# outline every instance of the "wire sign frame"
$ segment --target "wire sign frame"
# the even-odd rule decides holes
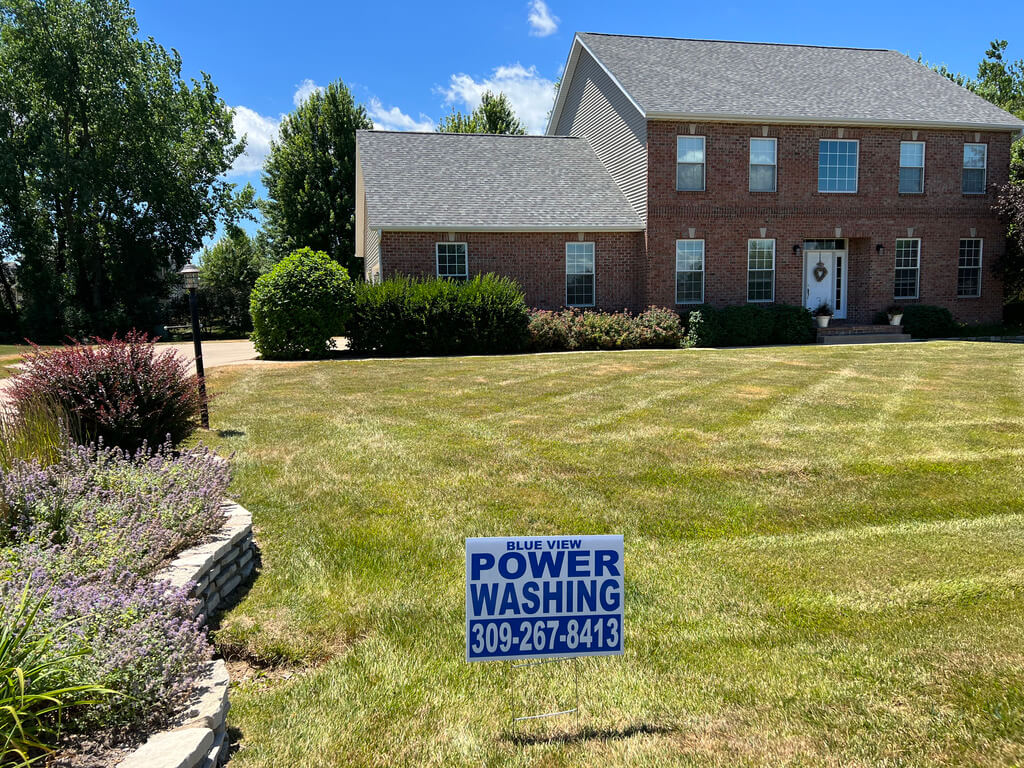
[[[466,538],[466,550],[466,658],[468,662],[501,660],[507,662],[510,703],[513,724],[574,713],[579,720],[579,658],[587,656],[622,655],[624,643],[624,553],[622,535],[504,537]],[[575,706],[536,714],[517,715],[512,699],[519,686],[515,678],[528,670],[559,661],[572,662]]]

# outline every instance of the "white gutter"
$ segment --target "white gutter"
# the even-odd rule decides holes
[[[921,120],[915,121],[867,119],[821,119],[801,117],[736,115],[724,113],[673,113],[651,112],[646,114],[648,120],[658,120],[716,122],[826,126],[851,126],[923,129],[945,129],[969,131],[1022,131],[1021,126],[1009,124],[965,123]]]

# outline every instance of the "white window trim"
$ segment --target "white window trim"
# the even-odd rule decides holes
[[[859,139],[841,139],[837,138],[831,139],[823,138],[819,140],[818,175],[819,179],[816,184],[817,194],[857,194],[859,190],[859,172],[860,168],[859,159]],[[856,165],[855,188],[852,190],[820,190],[820,179],[821,157],[820,153],[821,143],[827,141],[853,143],[856,145]]]
[[[918,300],[920,297],[920,282],[922,263],[922,243],[921,238],[897,238],[894,247],[894,275],[893,298],[897,300]],[[915,291],[913,296],[897,296],[895,293],[895,269],[910,269],[907,267],[897,267],[896,263],[898,242],[906,240],[917,241],[917,265],[915,269]]]
[[[776,193],[778,185],[778,139],[774,137],[751,137],[748,146],[748,191],[754,193]],[[760,141],[771,141],[775,148],[773,154],[775,162],[771,165],[775,170],[773,188],[770,190],[755,190],[751,188],[752,184],[752,178],[751,169],[756,165],[759,167],[769,167],[764,164],[755,164],[750,161],[750,151],[755,140]]]
[[[900,153],[898,170],[902,170],[904,167],[909,168],[921,168],[921,187],[920,191],[914,192],[904,192],[899,189],[899,178],[897,178],[897,192],[901,195],[924,195],[926,187],[926,141],[910,141],[900,141]],[[921,144],[921,166],[902,166],[902,144]],[[858,172],[859,170],[859,157],[858,159]]]
[[[564,268],[566,277],[564,291],[566,307],[592,307],[596,305],[596,247],[594,241],[571,241],[566,243],[565,248],[565,257]],[[585,274],[583,273],[569,273],[568,268],[569,247],[572,245],[581,245],[591,245],[592,253],[594,260],[594,269],[591,275],[593,283],[593,288],[592,292],[594,300],[588,304],[570,304],[568,301],[568,274]]]
[[[748,238],[748,245],[747,256],[748,264],[745,278],[747,303],[773,303],[775,299],[776,275],[777,243],[775,239],[771,238]],[[772,269],[771,267],[772,279],[771,283],[772,289],[772,293],[771,298],[765,299],[750,299],[750,272],[752,271],[750,267],[750,243],[758,241],[770,241],[772,244]],[[767,270],[756,270],[762,272]]]
[[[450,279],[464,279],[468,280],[469,269],[468,262],[468,243],[463,241],[444,241],[435,243],[435,275],[437,278]],[[465,248],[466,256],[465,273],[461,275],[441,275],[439,270],[440,266],[439,259],[439,250],[442,245],[448,246],[451,245],[461,245]]]
[[[979,146],[984,148],[984,166],[980,169],[974,169],[968,168],[965,164],[966,157],[962,156],[962,166],[961,170],[983,170],[983,178],[982,191],[978,192],[966,192],[963,188],[963,174],[961,174],[961,194],[971,196],[981,196],[987,194],[987,166],[988,144],[975,142],[965,142],[964,146],[965,150],[967,146]]]
[[[677,157],[676,192],[706,192],[707,153],[707,137],[703,135],[677,134]],[[702,167],[702,185],[700,189],[690,189],[682,190],[678,188],[678,165],[683,164],[679,159],[678,138],[702,139],[702,144],[703,162],[701,163]]]
[[[977,267],[978,273],[978,292],[975,294],[964,295],[959,293],[959,272],[960,268],[959,259],[959,242],[958,244],[957,285],[957,299],[973,299],[982,297],[982,285],[984,254],[984,238],[973,237],[975,238],[960,238],[960,241],[969,240],[976,240],[980,243],[978,256],[979,258]]]
[[[677,253],[676,260],[676,268],[674,272],[675,282],[675,303],[678,305],[698,305],[704,303],[706,275],[706,244],[704,239],[690,238],[676,239]],[[680,271],[678,268],[678,242],[699,242],[701,245],[701,295],[700,300],[690,300],[682,301],[679,299],[678,286],[678,276]]]

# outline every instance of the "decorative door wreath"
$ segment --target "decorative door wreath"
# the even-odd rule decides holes
[[[817,282],[821,282],[828,274],[828,270],[822,261],[819,261],[813,270],[813,274]]]

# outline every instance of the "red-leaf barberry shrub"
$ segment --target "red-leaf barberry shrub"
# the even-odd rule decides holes
[[[13,379],[12,394],[16,406],[20,408],[40,399],[58,404],[76,425],[76,431],[86,443],[102,440],[103,444],[134,452],[145,443],[156,447],[169,439],[176,446],[196,429],[200,406],[197,377],[190,370],[190,363],[170,349],[159,352],[147,334],[133,331],[121,338],[97,339],[95,344],[74,344],[47,350],[36,347],[23,361],[23,371]]]

